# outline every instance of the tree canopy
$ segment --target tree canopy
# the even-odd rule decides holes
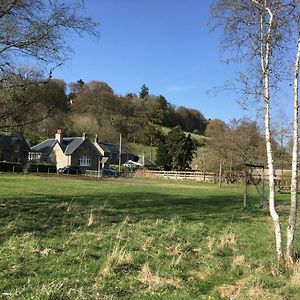
[[[0,3],[0,86],[1,100],[0,117],[7,119],[4,124],[2,119],[0,127],[21,127],[27,124],[35,122],[39,122],[49,116],[53,110],[53,102],[50,98],[45,101],[46,93],[42,97],[38,96],[37,88],[45,90],[42,86],[44,84],[48,90],[54,87],[53,82],[48,85],[48,80],[52,78],[51,70],[64,62],[70,49],[68,37],[73,34],[81,36],[84,34],[98,36],[97,25],[91,18],[83,15],[79,1],[43,0],[7,0]],[[33,107],[39,111],[40,106],[47,107],[43,117],[31,118],[28,115]],[[36,65],[28,67],[25,71],[20,67],[26,61]],[[62,104],[56,103],[56,105],[65,105],[65,97],[61,97],[64,98]],[[38,71],[48,69],[48,74],[44,75],[44,71]],[[33,93],[33,86],[35,90]]]

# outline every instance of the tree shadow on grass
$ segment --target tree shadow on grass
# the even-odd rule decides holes
[[[240,222],[248,213],[242,209],[242,199],[238,196],[224,196],[218,195],[202,196],[192,195],[194,196],[173,195],[158,193],[150,193],[133,192],[129,193],[99,193],[99,195],[80,195],[80,197],[38,194],[30,197],[21,197],[2,199],[0,209],[0,225],[1,229],[0,238],[0,243],[15,234],[32,233],[41,237],[45,236],[49,237],[54,236],[64,235],[79,228],[86,228],[88,217],[92,210],[103,226],[110,226],[114,223],[118,223],[123,221],[126,216],[137,222],[147,219],[151,220],[162,219],[170,220],[175,217],[188,221],[198,221],[207,223],[213,225],[217,221],[219,226],[233,222]]]

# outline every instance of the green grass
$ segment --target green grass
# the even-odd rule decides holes
[[[14,176],[0,175],[0,299],[188,299],[300,299],[300,267],[293,270],[276,266],[272,226],[267,212],[255,209],[247,210],[242,209],[243,194],[241,186],[225,186],[221,190],[214,185],[189,182],[176,182],[134,179],[113,179],[99,181],[77,180],[73,178],[51,177]],[[280,195],[278,210],[286,217],[288,195]]]
[[[153,146],[148,146],[143,144],[135,143],[127,143],[128,146],[131,151],[137,155],[142,155],[144,154],[146,158],[150,158],[150,152],[151,154],[152,161],[155,161],[156,157],[157,147]]]
[[[192,132],[186,132],[185,130],[185,134],[187,135],[190,134],[192,138],[198,142],[200,144],[202,144],[206,142],[209,138],[203,135],[196,134]],[[168,133],[171,129],[172,128],[162,126],[161,128],[164,134],[167,135]]]
[[[150,155],[151,157],[153,162],[154,160],[155,162],[156,158],[157,147],[153,146],[149,146],[142,144],[129,142],[127,144],[130,150],[134,153],[138,155],[145,155],[145,157],[150,159]],[[196,133],[184,132],[187,134],[191,134],[192,138],[197,141],[200,145],[204,143],[208,140],[208,138],[202,135],[194,134]],[[165,127],[160,127],[165,135],[167,135],[171,128]]]

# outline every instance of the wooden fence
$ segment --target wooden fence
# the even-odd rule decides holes
[[[90,170],[86,170],[85,175],[85,176],[89,177],[98,178],[102,177],[102,175],[101,171],[99,172],[100,171]]]
[[[214,173],[207,172],[193,171],[159,171],[145,170],[138,174],[147,177],[160,177],[168,179],[181,180],[191,180],[196,181],[209,182],[216,183],[218,179],[218,176]]]

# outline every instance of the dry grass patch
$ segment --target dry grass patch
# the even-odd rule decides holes
[[[293,273],[291,277],[291,285],[295,288],[300,288],[300,262],[299,262],[295,265]]]
[[[265,300],[270,299],[274,300],[278,300],[282,299],[280,296],[272,294],[267,290],[259,287],[253,287],[248,289],[244,289],[244,287],[237,284],[235,285],[224,285],[219,288],[219,291],[222,299],[238,299]]]
[[[238,299],[241,293],[241,287],[240,287],[236,285],[224,285],[218,288],[219,291],[221,296],[221,298],[226,299]]]
[[[156,274],[153,273],[150,268],[148,264],[149,263],[145,263],[142,268],[138,277],[138,280],[144,284],[148,286],[148,290],[154,290],[160,287],[167,286],[172,286],[176,288],[180,288],[181,286],[181,280],[177,278],[169,278],[161,277]]]
[[[227,247],[229,247],[233,249],[234,250],[236,250],[237,246],[237,243],[235,235],[232,233],[229,233],[225,234],[218,239],[218,246],[222,248]]]
[[[133,259],[132,254],[128,252],[125,248],[124,246],[122,249],[118,243],[117,245],[115,245],[111,252],[108,256],[106,262],[106,264],[101,273],[104,277],[109,276],[114,269],[117,268],[122,268],[126,269],[131,265],[133,264]]]
[[[206,280],[210,275],[211,277],[212,271],[208,269],[204,269],[200,271],[193,271],[189,272],[190,278],[188,279],[197,280],[203,281]]]
[[[142,236],[141,239],[141,249],[144,253],[145,252],[151,249],[152,243],[154,238],[152,237],[146,236]]]
[[[183,252],[180,244],[176,244],[178,245],[174,245],[166,248],[166,253],[171,256],[177,256],[182,254]]]
[[[234,268],[239,267],[244,267],[245,265],[245,260],[244,256],[239,255],[239,256],[234,257],[232,264],[233,269]]]
[[[268,290],[259,286],[251,286],[255,280],[256,277],[253,275],[242,279],[231,285],[224,285],[216,289],[220,292],[221,298],[226,299],[239,299],[266,300],[281,300],[285,299],[281,295],[275,294]]]
[[[89,214],[87,223],[87,227],[91,227],[94,223],[94,214],[92,208]]]
[[[211,238],[210,236],[207,245],[207,246],[210,252],[212,252],[216,249],[223,249],[227,247],[235,251],[237,250],[237,241],[234,233],[229,232],[219,237],[215,238]]]
[[[173,257],[170,265],[172,266],[170,267],[177,267],[181,262],[184,254],[183,253],[183,249],[181,248],[181,244],[177,244],[166,248],[166,254]]]
[[[243,299],[242,294],[244,294],[249,284],[253,279],[251,276],[250,277],[241,279],[234,284],[230,285],[222,285],[222,286],[218,288],[218,290],[220,293],[222,298],[227,299]]]
[[[179,266],[182,261],[183,255],[184,254],[180,254],[180,255],[176,257],[174,256],[170,265],[173,267],[175,267]]]
[[[46,247],[46,248],[41,249],[39,248],[34,249],[33,253],[41,256],[48,256],[50,254],[55,252],[54,250]]]
[[[260,287],[252,287],[247,290],[245,295],[245,299],[262,300],[262,299],[267,300],[281,300],[285,299],[285,298],[277,294],[273,293],[266,289],[264,289]]]

